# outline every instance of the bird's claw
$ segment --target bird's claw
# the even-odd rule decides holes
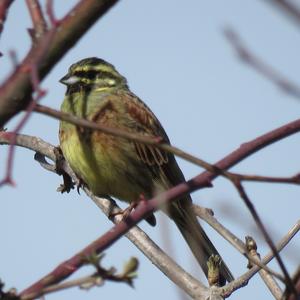
[[[130,214],[137,206],[139,202],[137,201],[135,201],[131,203],[130,204],[127,208],[124,209],[120,209],[120,210],[116,212],[112,212],[109,214],[109,218],[112,219],[119,215],[123,216],[122,217],[122,221],[126,219]]]

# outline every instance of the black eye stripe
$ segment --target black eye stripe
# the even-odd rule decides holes
[[[96,78],[101,78],[105,79],[106,78],[118,81],[119,78],[115,76],[115,75],[111,73],[106,71],[93,70],[89,70],[83,71],[83,70],[81,71],[74,71],[74,76],[76,76],[80,78],[85,78],[90,80],[94,80]]]
[[[95,79],[99,73],[99,72],[94,70],[90,70],[88,71],[76,71],[75,70],[74,75],[80,78]]]

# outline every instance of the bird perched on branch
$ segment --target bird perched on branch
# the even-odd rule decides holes
[[[77,126],[61,120],[59,135],[61,149],[65,158],[78,176],[89,188],[95,195],[102,196],[108,195],[130,203],[138,202],[141,194],[148,199],[186,180],[185,179],[177,163],[173,154],[165,152],[154,145],[148,145],[138,142]],[[62,111],[99,124],[150,137],[159,137],[164,143],[169,143],[168,137],[162,126],[151,110],[134,94],[130,90],[127,84],[127,80],[116,70],[114,66],[99,58],[90,57],[71,65],[67,74],[59,81],[67,86],[66,94],[61,107]],[[191,197],[187,195],[173,202],[162,210],[174,221],[206,275],[208,274],[207,260],[213,254],[219,254],[200,225],[193,210]],[[224,285],[226,281],[230,281],[234,278],[225,263],[221,261],[220,270],[220,284]],[[150,216],[147,220],[150,224],[155,225],[155,216]]]

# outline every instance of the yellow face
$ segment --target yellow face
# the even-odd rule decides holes
[[[103,90],[107,88],[126,86],[127,84],[126,79],[110,64],[99,58],[92,57],[90,58],[84,59],[70,66],[68,73],[59,81],[66,85],[74,91],[80,87],[87,90],[92,88],[95,89],[101,89]]]

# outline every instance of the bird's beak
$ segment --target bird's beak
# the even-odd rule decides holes
[[[68,74],[66,75],[59,80],[60,83],[67,85],[67,86],[72,85],[78,82],[79,82],[80,78],[79,80],[79,77],[73,75],[73,76]]]

